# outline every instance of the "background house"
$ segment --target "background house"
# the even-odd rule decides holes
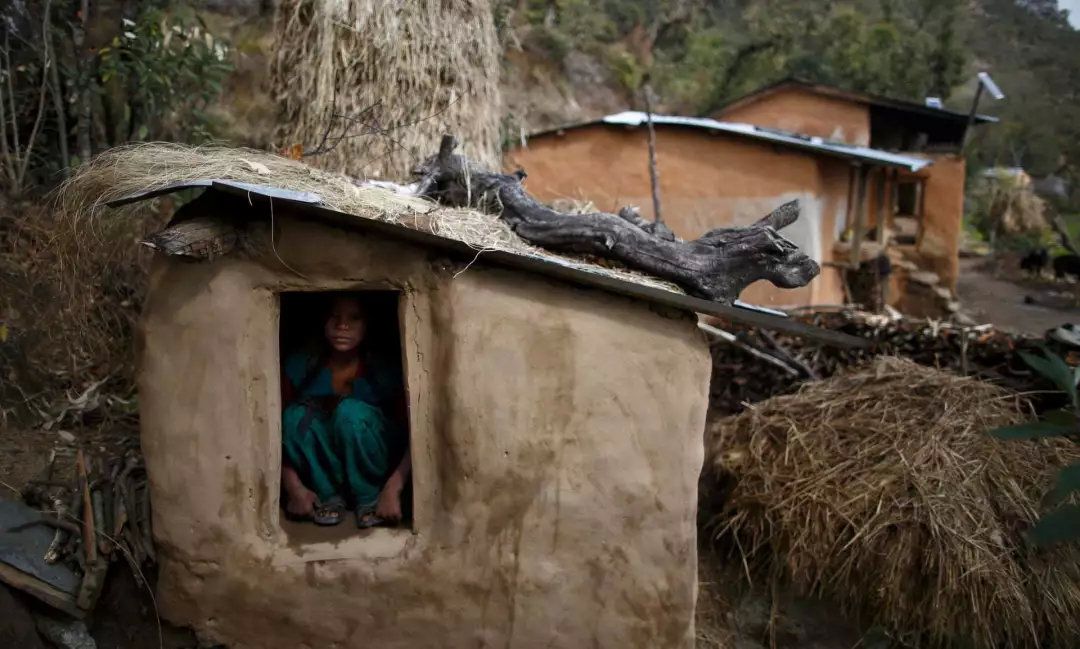
[[[716,118],[787,130],[881,150],[899,151],[927,159],[932,163],[918,170],[874,170],[868,177],[871,214],[884,214],[889,226],[896,231],[898,256],[938,275],[943,286],[954,291],[958,274],[958,255],[963,209],[965,162],[961,155],[970,123],[978,124],[997,121],[991,117],[957,112],[934,106],[794,80],[785,80],[758,90],[727,105],[716,114]]]
[[[654,116],[663,218],[680,237],[693,238],[712,228],[746,224],[783,202],[798,198],[803,216],[786,234],[824,267],[821,276],[805,288],[784,292],[762,282],[749,287],[741,296],[748,301],[775,306],[843,303],[846,299],[843,273],[887,249],[902,270],[933,271],[916,275],[922,282],[936,274],[946,288],[955,286],[963,202],[964,162],[959,156],[968,116],[908,102],[893,101],[795,82],[785,82],[745,97],[720,110],[716,119]],[[646,216],[652,216],[644,113],[628,112],[531,135],[524,144],[507,152],[503,164],[508,168],[521,167],[536,175],[528,190],[544,200],[570,199],[589,200],[602,209],[613,210],[624,204],[638,205]],[[902,302],[907,275],[899,272],[891,302]]]

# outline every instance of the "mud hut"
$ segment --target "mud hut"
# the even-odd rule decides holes
[[[343,231],[284,200],[274,200],[277,253],[261,259],[226,256],[197,265],[164,256],[153,270],[139,338],[142,441],[155,506],[154,527],[160,554],[159,604],[168,620],[197,627],[231,647],[361,646],[455,646],[545,639],[559,645],[690,646],[694,632],[696,479],[701,464],[709,365],[707,349],[691,318],[656,312],[647,302],[585,290],[519,271],[456,263],[431,246],[378,230]],[[278,502],[281,459],[279,325],[288,293],[340,290],[390,292],[395,298],[409,413],[414,511],[410,526],[369,530],[302,528],[284,521]],[[270,203],[213,190],[186,212],[200,216],[270,210]]]
[[[411,647],[471,645],[689,647],[695,635],[697,481],[701,466],[711,358],[694,312],[813,335],[800,325],[761,311],[690,295],[666,281],[618,266],[555,253],[526,243],[506,222],[508,205],[528,202],[515,184],[502,198],[503,215],[433,203],[252,151],[145,144],[104,154],[80,171],[63,195],[72,201],[132,209],[163,193],[202,190],[146,242],[156,253],[138,334],[141,439],[154,507],[153,519],[160,569],[157,600],[163,617],[232,647],[354,646]],[[339,291],[368,294],[401,366],[411,461],[411,517],[401,526],[359,530],[349,524],[327,529],[286,520],[281,507],[282,443],[282,360],[315,298]],[[759,227],[714,233],[704,244],[656,238],[665,249],[719,255],[710,243],[735,235],[738,253],[817,270],[770,225],[780,217],[767,217]],[[580,218],[636,230],[644,238],[636,217],[595,214]],[[514,184],[520,179],[471,171],[469,178]],[[721,276],[710,284],[722,296],[739,289]],[[756,236],[763,242],[764,254],[746,243]]]

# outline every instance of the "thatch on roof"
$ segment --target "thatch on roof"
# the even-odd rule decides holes
[[[789,581],[799,591],[836,600],[867,623],[909,633],[910,644],[939,646],[970,642],[979,647],[1067,646],[1080,635],[1080,554],[1074,546],[1038,552],[1024,544],[1023,532],[1040,513],[1040,502],[1059,466],[1080,459],[1080,447],[1068,441],[1003,442],[988,436],[987,430],[1025,417],[1017,397],[997,386],[894,358],[883,359],[829,379],[805,385],[795,394],[775,397],[713,424],[707,434],[706,484],[729,484],[713,511],[705,500],[706,532],[730,545],[752,573],[754,567]]]
[[[625,280],[678,292],[683,290],[668,282],[606,262],[603,266],[583,258],[554,253],[524,242],[498,215],[476,210],[444,207],[419,197],[404,195],[380,186],[364,185],[345,175],[319,170],[297,161],[255,150],[212,146],[193,147],[166,143],[143,143],[114,148],[101,154],[79,168],[59,190],[58,202],[63,212],[79,220],[95,219],[109,201],[187,181],[211,179],[231,180],[317,194],[326,207],[361,218],[376,219],[462,241],[477,251],[478,258],[485,250],[498,250],[534,257]],[[144,204],[138,203],[124,209],[130,212],[146,209]]]
[[[471,158],[492,166],[497,162],[500,133],[501,100],[499,88],[500,54],[490,3],[484,0],[377,2],[369,0],[284,0],[278,4],[275,22],[275,54],[271,74],[272,95],[280,107],[279,126],[275,139],[282,148],[299,145],[310,152],[325,141],[330,151],[313,157],[313,164],[355,176],[405,178],[414,163],[436,151],[441,134],[452,132],[461,137]]]

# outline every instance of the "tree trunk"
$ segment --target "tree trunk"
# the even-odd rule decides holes
[[[549,208],[530,196],[522,187],[523,171],[512,175],[490,172],[452,152],[457,144],[452,136],[444,136],[439,153],[418,166],[419,193],[450,205],[468,205],[496,212],[526,241],[552,250],[591,254],[618,261],[628,266],[674,282],[692,295],[730,304],[746,286],[763,278],[782,288],[797,288],[805,285],[820,272],[819,265],[776,231],[797,220],[799,211],[796,201],[786,203],[751,226],[715,229],[692,241],[679,240],[660,224],[648,223],[632,210],[622,209],[619,214],[597,212],[586,214],[564,214]]]
[[[46,49],[46,58],[50,59],[51,67],[49,71],[51,91],[56,120],[58,145],[63,169],[62,173],[65,177],[69,175],[71,164],[70,155],[68,147],[68,131],[66,117],[65,95],[59,75],[59,55],[53,46],[53,37],[51,21],[47,20],[43,39]]]
[[[92,122],[92,85],[91,72],[93,55],[86,49],[86,32],[89,10],[89,0],[81,0],[79,14],[72,24],[77,70],[76,135],[78,153],[81,163],[87,162],[92,156],[92,148],[91,131],[93,127]]]

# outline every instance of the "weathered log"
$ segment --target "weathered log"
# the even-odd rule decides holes
[[[730,304],[745,287],[757,280],[765,279],[782,288],[797,288],[805,285],[820,272],[820,266],[777,231],[794,222],[800,213],[797,202],[786,203],[751,226],[715,229],[692,241],[679,240],[665,228],[647,222],[633,211],[624,208],[619,214],[604,213],[568,214],[551,209],[528,194],[522,185],[525,173],[507,174],[491,172],[454,153],[456,142],[452,136],[445,136],[438,154],[425,161],[415,169],[421,193],[444,204],[484,209],[497,213],[517,234],[530,243],[552,250],[591,254],[620,262],[628,266],[674,282],[693,295]]]

